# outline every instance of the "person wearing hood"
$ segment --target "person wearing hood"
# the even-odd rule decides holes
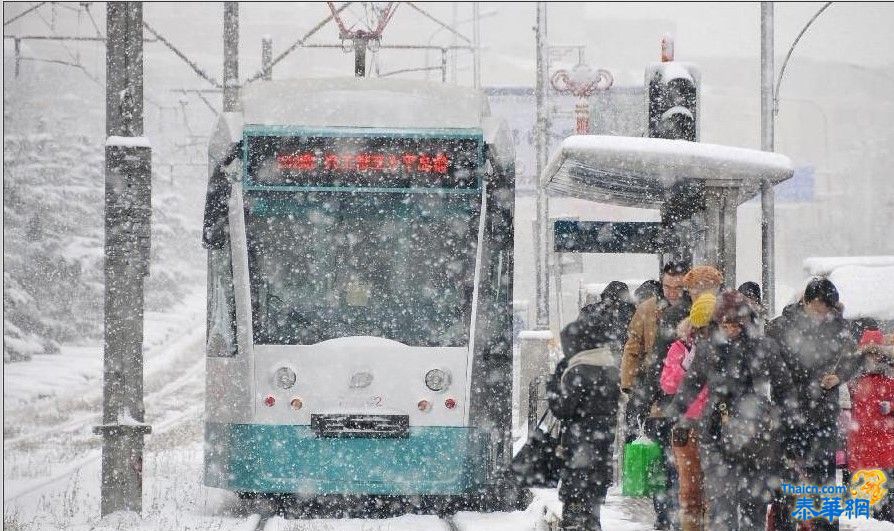
[[[741,293],[730,290],[719,295],[710,324],[693,340],[695,353],[683,380],[666,411],[669,417],[677,420],[676,431],[697,426],[699,454],[704,480],[704,501],[708,508],[705,530],[764,530],[767,505],[772,498],[773,471],[779,468],[775,434],[771,432],[771,420],[781,418],[785,413],[785,396],[792,386],[791,378],[781,363],[776,342],[760,336],[756,315]],[[687,414],[707,386],[707,397],[701,418],[695,421]],[[702,297],[693,308],[701,306]]]
[[[863,469],[878,469],[883,471],[889,480],[894,479],[894,345],[888,345],[881,331],[877,327],[864,330],[859,343],[860,351],[864,359],[864,368],[862,374],[849,384],[851,394],[853,422],[850,427],[847,446],[848,458],[848,467],[852,474]],[[885,500],[875,507],[875,517],[894,523],[894,488],[888,492]]]
[[[703,531],[705,509],[704,494],[704,482],[699,453],[698,430],[687,426],[679,426],[672,429],[671,446],[677,473],[679,489],[680,522],[682,531]],[[717,298],[711,293],[705,293],[693,302],[689,317],[678,325],[678,340],[672,344],[665,359],[660,381],[663,390],[670,398],[676,393],[695,356],[694,344],[697,338],[704,339],[709,330]],[[691,403],[684,414],[688,421],[695,423],[701,418],[708,395],[708,387],[703,387],[696,399]]]
[[[601,531],[600,510],[612,480],[613,445],[616,431],[619,394],[619,364],[621,348],[625,341],[627,324],[634,311],[627,285],[620,282],[612,282],[604,289],[599,303],[584,306],[576,320],[565,327],[560,334],[564,358],[558,365],[549,392],[550,409],[561,421],[561,451],[563,459],[559,496],[563,503],[562,530],[589,531]]]

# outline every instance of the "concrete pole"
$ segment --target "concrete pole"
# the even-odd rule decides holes
[[[149,258],[151,199],[151,149],[143,138],[142,19],[142,4],[137,2],[108,2],[107,7],[107,43],[106,134],[105,231],[104,266],[104,340],[103,423],[92,431],[103,436],[101,484],[101,514],[105,515],[122,510],[142,512],[142,476],[143,436],[152,430],[144,422],[143,389],[143,279],[149,272]]]
[[[263,80],[268,81],[272,80],[272,38],[269,36],[265,36],[262,40],[262,69],[264,73],[262,77]]]
[[[774,77],[774,27],[772,2],[761,2],[761,149],[765,151],[775,151],[774,130],[774,93],[773,89]],[[761,230],[762,252],[762,283],[765,305],[770,316],[775,316],[775,201],[773,185],[765,179],[761,184],[761,205],[762,209]]]
[[[224,29],[223,33],[224,59],[223,71],[224,75],[223,84],[223,112],[234,112],[241,109],[239,98],[238,61],[239,31],[239,25],[238,2],[224,2]]]
[[[536,118],[535,136],[537,204],[537,228],[534,239],[536,258],[536,327],[541,330],[549,329],[549,267],[548,258],[553,250],[547,248],[549,224],[549,215],[547,194],[541,184],[542,174],[546,167],[548,156],[547,133],[548,124],[546,104],[547,76],[546,66],[547,16],[547,2],[536,2],[537,20],[535,31],[536,49],[536,71],[535,94]]]

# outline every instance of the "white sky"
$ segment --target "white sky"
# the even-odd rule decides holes
[[[706,57],[724,57],[759,60],[760,3],[601,2],[595,3],[549,3],[549,40],[555,44],[587,45],[587,61],[616,72],[616,83],[640,83],[644,64],[658,58],[658,40],[664,31],[675,35],[677,60],[695,60]],[[808,58],[876,67],[894,64],[890,38],[894,22],[894,3],[836,2],[819,17],[800,43],[793,60]],[[533,85],[535,3],[481,3],[484,85]],[[181,3],[144,3],[144,19],[211,72],[220,75],[222,60],[222,3]],[[265,34],[272,36],[276,55],[329,13],[323,2],[301,3],[241,2],[241,77],[253,74],[260,64],[260,39]],[[407,5],[401,5],[385,34],[384,43],[451,44],[451,36]],[[275,70],[277,77],[353,74],[350,55],[312,50],[294,53]],[[823,3],[776,3],[776,41],[777,67],[800,28]],[[49,34],[52,7],[48,5],[3,29],[5,34]],[[56,8],[55,34],[94,34],[88,19],[76,17],[72,9]],[[447,22],[468,20],[472,14],[471,2],[417,4]],[[422,52],[387,51],[380,54],[381,71],[426,65]],[[162,73],[172,83],[202,86],[185,65]],[[313,43],[338,43],[336,27],[331,24],[311,39]],[[7,20],[34,4],[5,2],[3,17]],[[468,83],[470,67],[467,57],[459,59],[459,82]],[[96,2],[90,7],[103,31],[105,5]],[[63,58],[67,55],[56,44],[40,44],[43,50]],[[170,53],[157,43],[147,45],[147,55]],[[471,22],[460,23],[460,30],[471,36]],[[436,54],[431,53],[431,64],[437,63]]]

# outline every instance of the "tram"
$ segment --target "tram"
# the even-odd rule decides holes
[[[244,494],[291,494],[308,497],[333,494],[444,497],[499,509],[507,503],[506,469],[511,455],[511,428],[514,152],[507,128],[491,115],[481,91],[442,84],[369,78],[261,81],[241,89],[241,112],[222,114],[212,135],[203,239],[208,254],[204,484]]]

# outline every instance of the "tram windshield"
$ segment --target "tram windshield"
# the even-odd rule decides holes
[[[292,192],[254,191],[246,197],[247,232],[255,343],[264,344],[312,344],[329,339],[352,336],[378,336],[415,346],[460,346],[468,344],[477,233],[478,194],[461,194],[337,192]]]

